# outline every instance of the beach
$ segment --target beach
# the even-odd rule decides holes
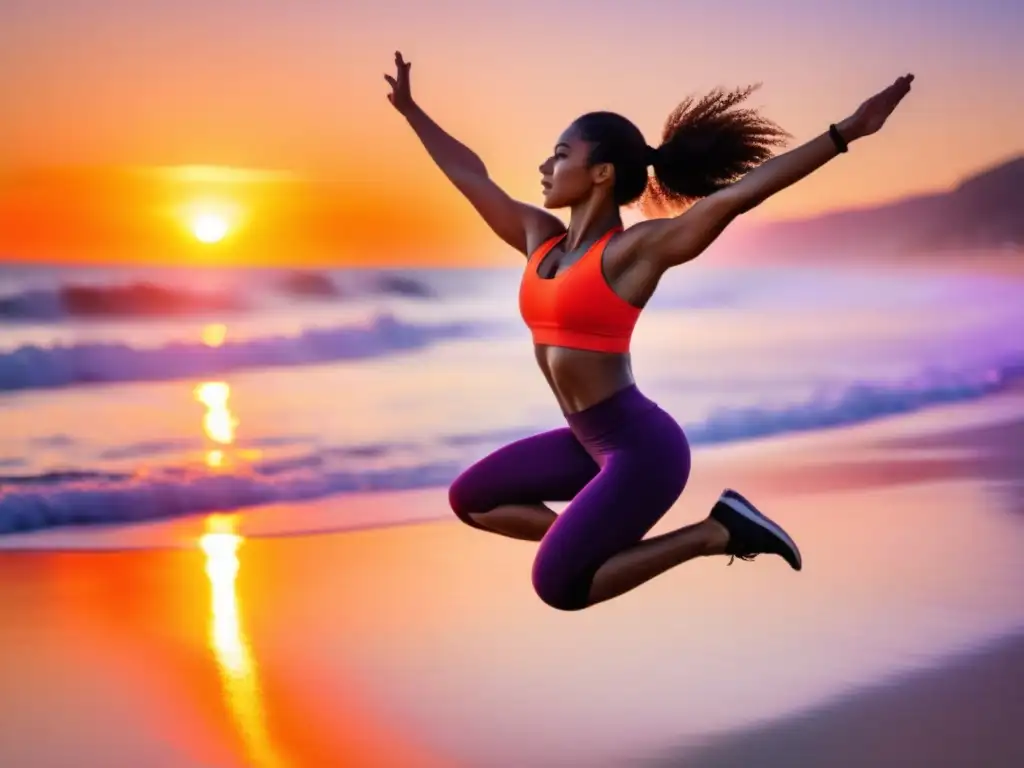
[[[773,766],[814,765],[847,766],[886,766],[921,765],[949,767],[972,765],[1011,766],[1024,762],[1024,748],[1016,729],[1024,710],[1019,693],[1024,677],[1024,638],[1014,636],[973,652],[965,653],[929,670],[890,681],[770,725],[716,739],[704,747],[648,763],[648,765],[722,767],[748,765]]]
[[[1024,705],[1024,217],[1024,101],[1006,97],[1020,88],[1022,3],[857,4],[645,2],[598,8],[522,0],[496,8],[470,3],[155,3],[1,2],[0,220],[0,768],[1022,768]],[[604,481],[631,473],[639,488],[686,486],[648,536],[694,527],[735,491],[768,517],[767,531],[799,546],[798,572],[777,555],[696,557],[604,603],[566,612],[543,602],[532,585],[538,545],[464,525],[450,509],[546,503],[562,515],[587,476],[574,442],[625,386],[678,424],[691,450],[687,480],[655,477],[687,465],[614,454],[615,435],[596,428]],[[773,549],[731,525],[732,550]],[[634,506],[628,488],[612,500],[625,531]],[[569,535],[596,536],[580,518],[561,521]],[[559,569],[619,567],[631,554],[610,563],[554,563]],[[573,355],[543,348],[557,329]],[[553,559],[578,549],[548,542]],[[595,42],[608,40],[615,55],[595,55]]]
[[[838,429],[698,449],[691,486],[656,532],[702,516],[724,485],[738,486],[790,530],[804,551],[805,569],[797,574],[776,558],[749,563],[713,557],[687,564],[623,597],[580,613],[553,612],[534,597],[528,576],[534,545],[483,535],[447,518],[443,488],[375,493],[253,510],[238,518],[187,518],[140,525],[113,538],[102,530],[26,534],[42,552],[11,536],[0,559],[0,609],[7,618],[0,629],[0,713],[6,725],[0,763],[15,766],[455,765],[459,766],[846,765],[1013,765],[1022,753],[1011,727],[1022,712],[1024,604],[1019,599],[1018,557],[1024,537],[1024,491],[1018,471],[1024,454],[1024,394],[1011,392]],[[316,535],[271,536],[283,514],[325,531],[364,504],[410,524]],[[225,530],[244,535],[234,560]]]

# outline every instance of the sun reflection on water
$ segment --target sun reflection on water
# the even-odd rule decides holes
[[[214,323],[204,326],[201,332],[201,337],[204,344],[213,348],[220,348],[224,343],[227,336],[227,326],[222,323]]]
[[[211,611],[208,641],[219,669],[225,703],[235,720],[247,749],[251,765],[272,767],[287,765],[274,747],[268,732],[256,665],[241,621],[236,581],[240,566],[238,552],[244,540],[235,530],[235,519],[231,516],[214,515],[207,519],[207,532],[199,539],[199,545],[205,556],[205,570],[211,585]]]
[[[194,396],[206,409],[203,420],[203,429],[208,439],[218,446],[228,446],[235,442],[235,430],[239,422],[228,406],[230,387],[226,382],[211,381],[198,384],[194,390]],[[226,457],[223,448],[217,447],[206,452],[206,462],[209,467],[216,468],[224,466]]]

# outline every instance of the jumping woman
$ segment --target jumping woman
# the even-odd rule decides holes
[[[396,75],[387,75],[390,103],[408,122],[434,161],[500,238],[527,258],[518,296],[521,314],[532,335],[536,359],[565,417],[568,426],[513,442],[470,466],[451,485],[448,496],[455,515],[476,529],[540,543],[531,575],[539,599],[557,610],[579,610],[622,594],[669,569],[699,556],[724,555],[750,560],[759,554],[779,555],[796,571],[803,567],[799,548],[787,533],[737,492],[725,489],[705,520],[656,537],[644,538],[681,495],[691,469],[690,445],[676,420],[637,390],[628,351],[633,327],[665,271],[695,259],[737,217],[846,152],[850,143],[877,132],[910,89],[913,75],[903,76],[816,138],[775,158],[772,151],[787,139],[784,131],[752,110],[738,107],[753,90],[714,91],[703,98],[686,100],[669,115],[660,147],[650,148],[637,126],[617,113],[595,112],[578,117],[555,142],[552,154],[540,167],[544,209],[514,200],[495,184],[480,158],[437,125],[412,98],[409,63],[395,53]],[[619,208],[639,201],[643,212],[663,214],[624,229]],[[547,210],[569,208],[569,227]],[[570,502],[560,515],[544,504],[551,501]]]

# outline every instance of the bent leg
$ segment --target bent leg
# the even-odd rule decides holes
[[[599,467],[568,428],[561,428],[522,439],[500,448],[465,470],[452,484],[449,490],[449,501],[452,509],[459,518],[472,527],[520,539],[540,541],[558,517],[543,501],[570,501],[597,475]]]
[[[563,610],[578,610],[622,594],[671,568],[695,557],[723,553],[728,537],[725,528],[711,519],[650,539],[643,538],[676,501],[687,480],[689,465],[670,467],[653,466],[642,456],[627,455],[612,456],[598,475],[573,501],[551,527],[541,544],[533,567],[533,583],[538,596],[551,607]]]

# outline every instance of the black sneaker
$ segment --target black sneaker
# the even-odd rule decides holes
[[[740,494],[730,489],[725,489],[709,515],[726,528],[730,537],[725,553],[731,556],[730,563],[737,557],[744,560],[752,560],[759,554],[775,554],[780,556],[795,570],[799,571],[802,567],[802,559],[799,549],[789,535],[777,524],[765,516]]]

